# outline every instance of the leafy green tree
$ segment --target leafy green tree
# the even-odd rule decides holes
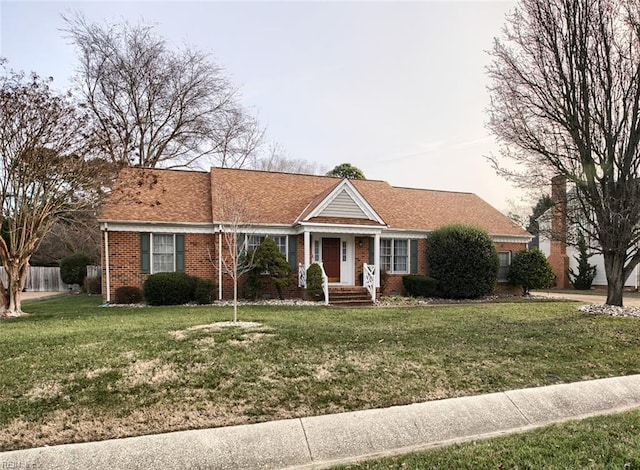
[[[349,163],[341,163],[328,172],[326,176],[333,176],[350,179],[366,179],[364,174],[362,170],[354,166]]]
[[[499,262],[495,244],[487,232],[477,227],[463,224],[453,224],[436,229],[429,237],[427,243],[427,261],[429,268],[429,276],[437,280],[440,293],[444,298],[475,298],[490,294],[494,291],[497,282]]]
[[[507,278],[511,285],[522,287],[523,295],[528,295],[531,289],[543,289],[553,286],[554,280],[554,275],[553,270],[546,257],[539,249],[527,249],[517,252],[513,257],[509,272]]]
[[[588,252],[588,248],[584,237],[581,233],[578,239],[578,245],[579,255],[574,257],[578,263],[577,270],[578,268],[577,274],[573,269],[569,268],[568,273],[570,282],[576,290],[589,290],[596,275],[597,269],[596,265],[591,265],[588,261],[591,255]]]

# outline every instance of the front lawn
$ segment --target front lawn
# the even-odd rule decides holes
[[[576,312],[576,304],[565,302],[526,302],[399,308],[344,309],[327,307],[242,306],[239,312],[240,320],[262,323],[260,327],[249,329],[211,327],[212,323],[231,320],[231,307],[101,308],[99,297],[63,296],[23,304],[32,317],[0,321],[0,422],[4,432],[0,436],[2,450],[205,427],[211,427],[395,405],[445,398],[640,372],[640,318],[592,316]]]

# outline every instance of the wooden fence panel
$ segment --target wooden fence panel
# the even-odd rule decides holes
[[[27,280],[25,286],[25,291],[36,291],[61,292],[70,290],[72,286],[63,282],[60,276],[60,267],[52,267],[30,266],[28,270]],[[87,277],[92,278],[99,278],[101,275],[101,266],[87,266]],[[0,266],[0,275],[3,285],[7,286],[7,276],[4,268]]]

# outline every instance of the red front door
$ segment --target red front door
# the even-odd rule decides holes
[[[322,238],[322,260],[324,268],[328,278],[329,282],[340,282],[340,248],[341,242],[339,238]]]

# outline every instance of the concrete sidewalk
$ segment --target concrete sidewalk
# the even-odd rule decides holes
[[[0,462],[7,468],[70,469],[127,469],[132,468],[193,469],[270,469],[293,468],[303,469],[320,468],[370,457],[396,454],[451,443],[524,431],[556,422],[615,412],[640,407],[640,375],[628,376],[428,402],[419,404],[222,428],[188,431],[79,444],[72,444],[0,453]]]

